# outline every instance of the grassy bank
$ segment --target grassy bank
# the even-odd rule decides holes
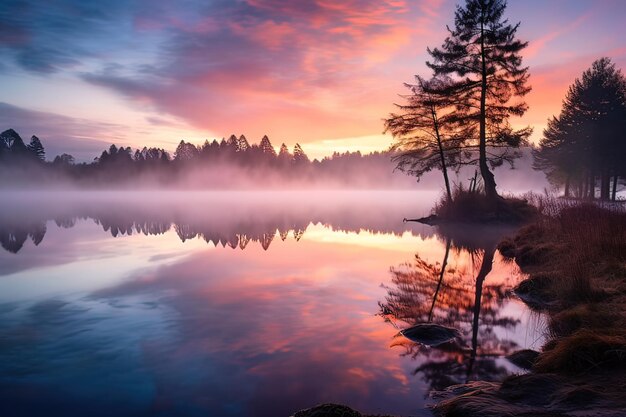
[[[491,224],[497,223],[514,224],[522,224],[537,218],[539,214],[537,208],[526,200],[509,196],[492,199],[487,198],[484,194],[478,191],[469,191],[462,188],[456,188],[453,193],[451,200],[444,195],[433,209],[433,214],[443,223],[468,223]]]
[[[544,216],[532,224],[522,228],[516,236],[501,243],[499,249],[505,255],[513,258],[530,277],[516,286],[515,293],[531,307],[545,313],[548,319],[547,340],[528,374],[511,377],[500,384],[479,382],[451,388],[434,410],[438,416],[626,416],[626,290],[626,212],[618,206],[603,208],[593,205],[572,205],[554,200],[545,200],[538,205]]]

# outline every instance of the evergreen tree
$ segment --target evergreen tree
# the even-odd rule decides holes
[[[285,143],[282,143],[277,158],[280,165],[285,166],[289,165],[291,162],[293,158],[288,149]]]
[[[461,147],[466,138],[474,136],[475,128],[472,124],[461,125],[457,124],[455,118],[455,110],[449,97],[439,92],[449,89],[451,80],[442,77],[426,80],[416,75],[416,85],[405,84],[412,94],[405,96],[407,104],[396,106],[401,110],[400,114],[390,114],[389,118],[385,120],[385,133],[390,131],[396,140],[391,149],[394,154],[393,160],[397,163],[397,169],[419,178],[425,173],[435,169],[441,169],[443,177],[448,200],[453,201],[448,173],[448,168],[458,168],[461,162]]]
[[[8,129],[1,133],[0,134],[0,156],[5,155],[10,155],[13,157],[26,155],[28,151],[27,148],[19,134],[13,129]]]
[[[310,162],[309,158],[303,150],[300,144],[296,143],[294,147],[293,154],[293,160],[295,164],[300,165],[306,164]]]
[[[45,151],[43,146],[41,142],[37,136],[33,135],[31,138],[30,142],[27,146],[28,151],[35,157],[40,160],[43,161],[45,160]]]
[[[133,158],[135,162],[136,162],[140,163],[145,161],[145,156],[147,153],[147,149],[144,145],[144,147],[141,151],[138,149],[136,150]]]
[[[236,141],[236,151],[239,152],[246,152],[250,147],[249,143],[244,135],[241,135]]]
[[[276,152],[269,139],[266,134],[264,135],[259,145],[261,150],[264,155],[268,155],[272,157],[276,157]]]
[[[55,165],[65,166],[69,166],[74,165],[75,161],[75,158],[71,155],[66,153],[62,153],[64,154],[58,155],[54,158],[53,163]]]
[[[454,29],[449,29],[449,35],[441,47],[427,50],[434,60],[426,64],[438,75],[456,75],[455,80],[444,93],[454,98],[457,111],[457,123],[478,125],[478,137],[474,138],[478,149],[478,163],[487,196],[491,199],[498,197],[494,175],[489,169],[517,156],[513,150],[526,140],[532,131],[528,128],[516,131],[511,128],[508,122],[510,116],[522,116],[527,109],[527,105],[521,98],[529,92],[530,88],[527,83],[529,77],[528,68],[522,66],[522,60],[520,53],[528,44],[515,38],[519,24],[511,25],[503,16],[507,4],[505,0],[467,0],[465,7],[457,6]],[[499,152],[491,152],[495,148],[500,148]],[[520,100],[510,103],[517,96]]]
[[[199,153],[198,149],[194,144],[188,143],[183,140],[181,140],[178,145],[175,152],[174,159],[176,161],[190,161],[194,159]]]
[[[600,195],[602,199],[615,198],[619,177],[624,175],[623,156],[626,152],[626,78],[607,57],[594,62],[591,68],[587,70],[569,87],[560,115],[549,120],[538,150],[534,153],[535,159],[535,168],[544,170],[551,182],[560,185],[565,184],[565,195],[569,197],[571,185],[575,185],[577,196],[595,198],[596,177],[600,177]],[[611,194],[611,177],[613,178]]]

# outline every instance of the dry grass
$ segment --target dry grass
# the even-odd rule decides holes
[[[588,203],[575,205],[542,199],[541,210],[547,214],[542,221],[522,229],[516,237],[500,244],[508,256],[514,255],[524,270],[530,273],[530,278],[518,286],[522,293],[530,293],[543,302],[538,304],[549,312],[549,338],[534,367],[535,372],[554,372],[567,374],[612,373],[626,368],[626,213],[622,205],[602,207]]]
[[[626,415],[626,284],[626,206],[618,204],[589,204],[534,195],[527,199],[544,215],[538,221],[519,230],[516,236],[500,243],[499,248],[503,255],[513,258],[531,276],[517,286],[516,291],[548,314],[548,328],[547,341],[533,366],[531,373],[507,379],[501,385],[472,389],[442,402],[435,407],[435,414],[449,416],[534,415],[567,416],[589,409],[589,413],[579,415],[611,416]]]
[[[458,417],[500,417],[504,416],[527,417],[568,417],[579,416],[612,417],[623,416],[625,403],[619,379],[614,376],[605,378],[591,377],[584,380],[551,373],[530,373],[509,378],[501,384],[478,381],[458,386],[449,387],[448,392],[438,395],[444,398],[433,409],[435,416]],[[605,390],[605,385],[614,386],[615,390]]]
[[[558,339],[553,339],[552,343],[545,347],[534,366],[534,370],[538,372],[557,372],[571,374],[589,373],[600,371],[613,371],[626,369],[626,334],[624,330],[611,327],[608,333],[606,328],[593,329],[581,324],[580,328],[570,335]]]
[[[448,222],[471,223],[509,223],[518,224],[527,222],[536,218],[539,213],[535,206],[528,203],[526,200],[512,197],[500,198],[496,200],[490,200],[483,193],[468,191],[460,187],[454,189],[452,201],[443,196],[434,208],[434,214],[438,217]]]

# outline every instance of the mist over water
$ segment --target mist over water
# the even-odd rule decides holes
[[[519,370],[502,357],[518,349],[537,346],[536,333],[540,324],[519,302],[508,298],[505,292],[522,278],[515,265],[504,261],[491,245],[504,231],[471,230],[441,230],[401,220],[428,214],[438,192],[392,191],[300,191],[289,192],[245,191],[216,192],[4,192],[0,204],[0,370],[0,415],[39,415],[53,408],[59,415],[182,416],[279,416],[323,402],[347,403],[363,412],[426,416],[429,390],[476,378],[496,379]],[[461,336],[453,343],[431,348],[398,336],[398,330],[425,321],[458,328]],[[487,276],[479,277],[487,258],[492,266]],[[439,272],[447,252],[446,267],[441,281]],[[476,299],[478,279],[483,294]]]

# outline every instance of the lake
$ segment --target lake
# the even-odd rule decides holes
[[[297,410],[326,402],[344,403],[365,413],[428,416],[429,392],[471,380],[497,380],[522,371],[503,357],[517,350],[541,346],[542,321],[507,293],[523,276],[515,264],[502,258],[494,248],[500,237],[512,230],[436,228],[402,220],[427,215],[438,194],[429,192],[302,191],[248,192],[3,192],[0,196],[0,410],[0,416],[288,416]],[[434,346],[406,339],[399,331],[419,323],[436,323],[460,331],[454,340]]]

